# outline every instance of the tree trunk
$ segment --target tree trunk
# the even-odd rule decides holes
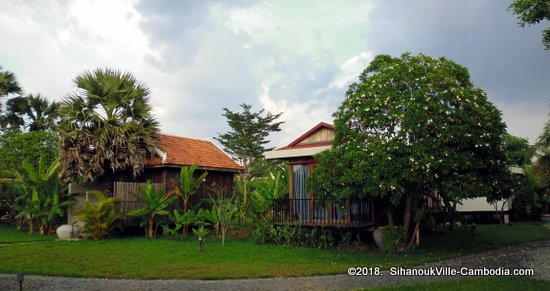
[[[408,232],[410,224],[412,208],[412,201],[413,195],[411,192],[407,191],[406,196],[404,212],[404,217],[403,215],[404,223],[404,231],[407,235],[408,233]]]
[[[147,235],[147,237],[151,238],[153,237],[153,233],[154,229],[153,228],[153,224],[154,220],[153,217],[149,217],[151,218],[148,218]]]
[[[187,224],[184,224],[182,228],[182,234],[185,236],[187,236],[189,232],[189,228]],[[188,200],[184,200],[184,213],[185,215],[188,211],[189,205]]]
[[[29,234],[34,234],[34,222],[32,216],[28,218],[27,218],[29,226]]]
[[[394,227],[393,214],[394,213],[390,211],[386,211],[387,221],[388,219],[388,225],[392,227]]]
[[[425,205],[423,200],[422,202],[423,203],[420,209],[420,211],[418,215],[415,215],[416,219],[416,224],[413,232],[408,244],[406,245],[406,249],[409,250],[412,246],[415,240],[416,233],[419,231],[419,227],[422,220],[423,218]]]

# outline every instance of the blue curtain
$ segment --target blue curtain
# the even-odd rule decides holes
[[[308,164],[298,164],[293,166],[293,172],[294,192],[295,204],[294,206],[296,215],[300,221],[305,222],[309,222],[309,207],[308,203],[309,195],[306,190],[306,180],[308,176]]]

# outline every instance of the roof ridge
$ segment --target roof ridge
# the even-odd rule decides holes
[[[190,137],[182,136],[171,134],[169,134],[160,132],[156,134],[167,136],[178,138],[190,139],[193,140],[204,141],[213,143],[213,141],[206,139],[198,138],[194,138]]]

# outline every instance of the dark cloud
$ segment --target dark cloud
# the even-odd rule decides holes
[[[550,52],[543,50],[541,35],[542,26],[518,28],[516,18],[508,9],[510,1],[493,0],[489,1],[449,1],[377,1],[371,16],[372,26],[366,36],[367,45],[377,54],[385,53],[397,56],[406,51],[415,53],[423,52],[435,57],[445,56],[469,68],[474,83],[488,92],[491,99],[495,101],[517,102],[529,100],[545,107],[548,100],[548,84],[550,84]]]
[[[144,18],[141,28],[147,35],[152,47],[158,50],[160,54],[159,56],[147,56],[146,60],[152,64],[166,71],[176,72],[182,65],[187,65],[193,60],[201,46],[206,31],[213,29],[215,24],[211,22],[211,14],[212,8],[219,2],[210,0],[203,0],[199,1],[189,0],[176,1],[166,0],[147,0],[140,1],[136,8]],[[255,1],[251,0],[241,0],[223,4],[229,8],[251,5]]]

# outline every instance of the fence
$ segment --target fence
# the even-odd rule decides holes
[[[146,203],[144,201],[139,189],[145,188],[147,183],[123,182],[114,182],[114,196],[117,200],[116,204],[123,213],[127,213],[127,212],[145,207]],[[135,226],[139,225],[141,220],[139,217],[131,216],[126,216],[124,223],[125,226]],[[165,185],[160,183],[153,183],[154,191],[159,191],[159,189],[166,189]]]

